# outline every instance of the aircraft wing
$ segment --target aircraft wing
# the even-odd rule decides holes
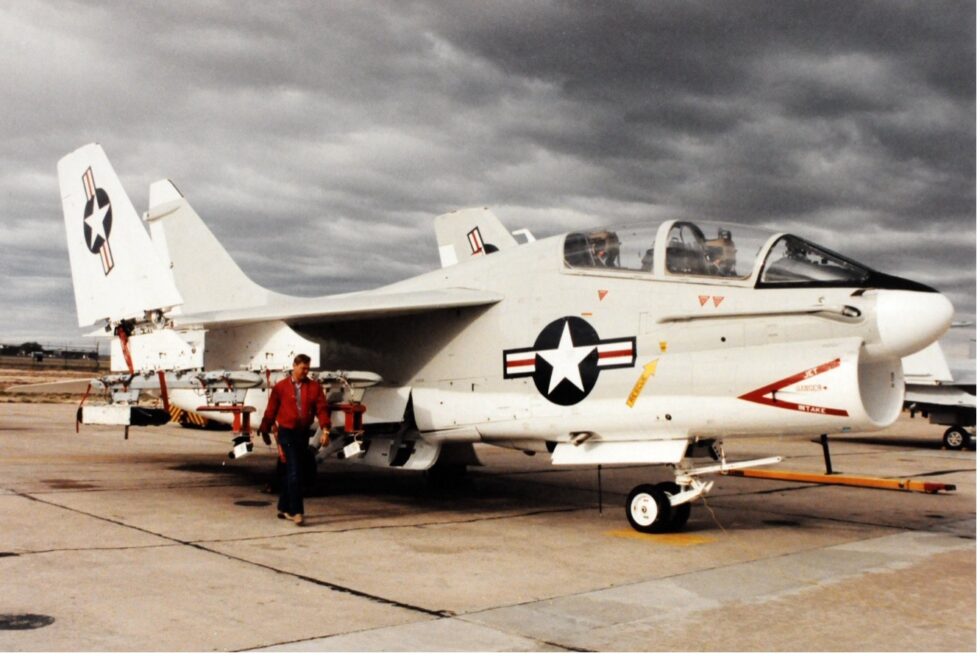
[[[928,404],[945,406],[976,407],[976,397],[954,386],[916,385],[907,385],[905,399],[906,403]]]
[[[904,357],[902,362],[907,384],[916,385],[934,385],[939,382],[950,383],[954,380],[947,361],[938,340],[918,352]]]
[[[369,292],[310,298],[293,298],[278,300],[256,307],[174,316],[175,326],[228,326],[263,321],[282,320],[293,324],[318,323],[414,314],[437,310],[494,305],[504,297],[494,292],[462,288],[447,288],[431,290],[400,292]]]

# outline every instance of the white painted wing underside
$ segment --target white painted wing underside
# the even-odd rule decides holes
[[[976,397],[953,386],[915,385],[907,388],[904,401],[922,404],[930,404],[976,408]]]

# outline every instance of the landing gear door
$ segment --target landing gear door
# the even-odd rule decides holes
[[[363,417],[364,425],[387,423],[401,423],[405,418],[406,410],[412,390],[411,386],[395,387],[386,387],[378,385],[364,390],[363,397],[361,401],[366,407]]]

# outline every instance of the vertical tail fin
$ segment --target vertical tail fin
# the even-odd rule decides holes
[[[260,286],[249,279],[170,180],[159,180],[150,186],[147,220],[153,242],[164,261],[168,263],[173,273],[174,281],[184,300],[179,312],[188,314],[261,305],[279,295]]]
[[[114,321],[144,317],[146,311],[171,308],[183,303],[169,270],[158,257],[149,237],[104,152],[99,144],[88,144],[62,158],[58,163],[58,172],[79,326],[86,326],[106,319]]]
[[[442,267],[447,267],[476,256],[481,256],[518,245],[516,239],[507,230],[495,215],[486,208],[470,208],[437,216],[434,223]]]

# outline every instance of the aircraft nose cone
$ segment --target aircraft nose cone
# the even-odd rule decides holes
[[[879,290],[877,296],[877,327],[880,338],[880,348],[890,356],[903,357],[921,350],[942,336],[950,326],[954,311],[952,303],[942,293],[898,290]]]

